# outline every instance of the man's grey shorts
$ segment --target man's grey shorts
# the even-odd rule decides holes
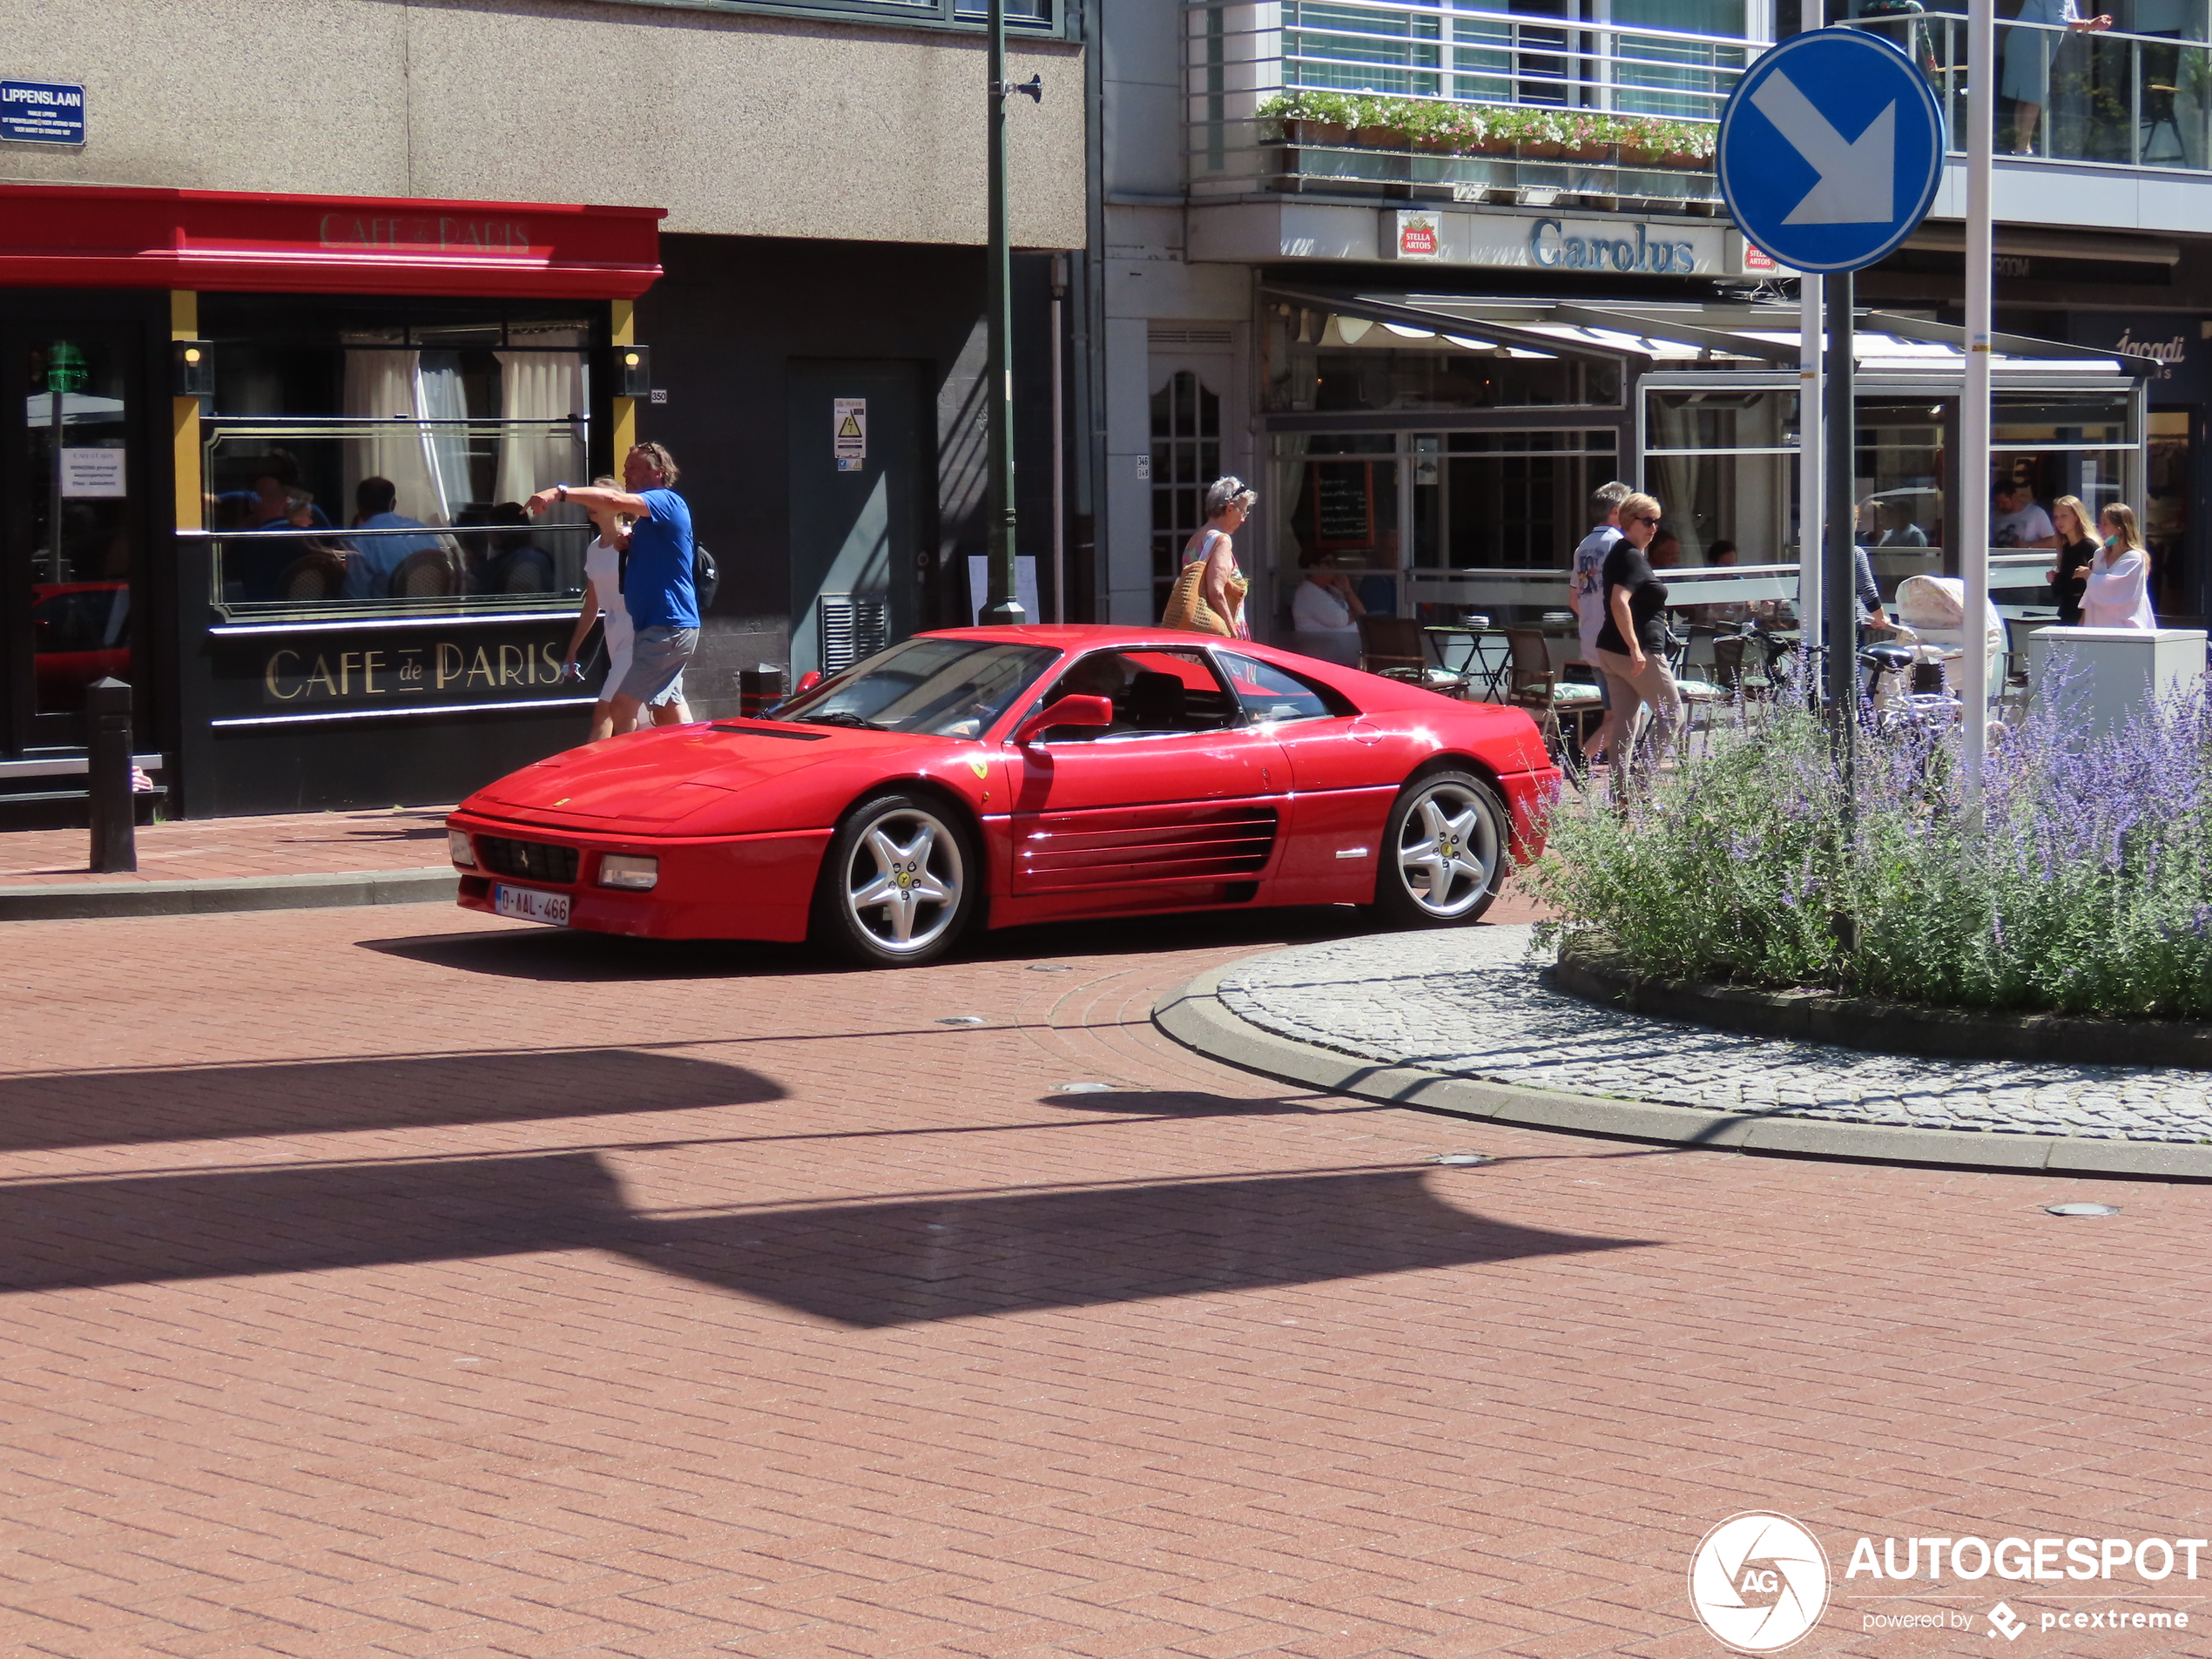
[[[642,704],[656,704],[676,685],[698,645],[698,630],[656,625],[637,629],[633,641],[630,670],[617,690],[617,694],[631,698]]]

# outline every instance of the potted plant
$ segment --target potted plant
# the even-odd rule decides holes
[[[1567,120],[1557,112],[1550,110],[1532,109],[1521,111],[1518,144],[1519,154],[1526,159],[1554,159],[1565,155],[1568,128]]]
[[[1353,101],[1340,93],[1300,90],[1269,100],[1261,109],[1262,118],[1279,122],[1283,137],[1291,144],[1304,145],[1337,145],[1347,142],[1355,118]]]
[[[1380,97],[1368,97],[1353,99],[1352,138],[1363,147],[1397,151],[1407,150],[1412,145],[1410,125],[1415,118],[1410,100]]]
[[[1568,158],[1586,162],[1602,162],[1610,158],[1618,123],[1609,117],[1595,113],[1576,113],[1564,118],[1564,153]]]

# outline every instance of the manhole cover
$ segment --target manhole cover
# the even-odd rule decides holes
[[[1055,1086],[1055,1092],[1067,1094],[1085,1094],[1114,1091],[1116,1086],[1108,1082],[1091,1081],[1067,1082]]]
[[[1054,973],[1075,972],[1074,965],[1059,963],[1034,963],[1028,966],[1027,971]]]
[[[984,1016],[969,1015],[938,1018],[934,1022],[946,1026],[978,1026],[986,1023]]]
[[[1433,1161],[1440,1166],[1471,1166],[1486,1164],[1495,1161],[1491,1156],[1477,1152],[1452,1152],[1438,1155]]]
[[[2063,1204],[2046,1206],[2047,1214],[2060,1217],[2097,1217],[2114,1215],[2121,1213],[2119,1206],[2101,1203],[2085,1202]]]

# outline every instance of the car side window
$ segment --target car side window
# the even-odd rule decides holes
[[[1244,713],[1253,721],[1274,724],[1327,718],[1355,711],[1342,697],[1285,670],[1226,650],[1218,656]]]
[[[1202,650],[1145,648],[1091,652],[1067,669],[1035,706],[1042,708],[1061,697],[1074,695],[1105,696],[1112,702],[1116,719],[1109,728],[1051,728],[1048,741],[1099,741],[1217,730],[1240,723],[1241,706]]]

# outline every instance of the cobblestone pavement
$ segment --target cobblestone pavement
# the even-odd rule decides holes
[[[1740,1035],[1599,1007],[1548,987],[1528,952],[1530,928],[1524,924],[1441,934],[1367,936],[1307,946],[1267,957],[1224,979],[1218,993],[1224,1005],[1258,1027],[1352,1055],[1515,1084],[1723,1111],[1743,1111],[1914,1127],[2193,1143],[2212,1137],[2212,1075],[2181,1069],[1943,1060],[1876,1055],[1827,1045]]]
[[[611,941],[428,907],[8,924],[0,1109],[0,1654],[46,1656],[860,1656],[1705,1659],[1683,1598],[1689,1552],[1721,1516],[1770,1506],[1814,1527],[1841,1574],[1854,1537],[2211,1535],[2202,1258],[2212,1190],[1730,1157],[1548,1136],[1289,1090],[1177,1049],[1146,1020],[1163,991],[1244,954],[1341,934],[1341,914],[1173,921],[1006,936],[965,959],[899,974],[830,972],[799,951]],[[2041,1635],[2068,1594],[2212,1615],[2180,1572],[2162,1585],[1843,1581],[1825,1623],[1792,1654],[1989,1654],[1981,1619],[2000,1593],[2031,1626],[2020,1655],[2203,1653],[2201,1631]],[[1934,1608],[1971,1617],[1971,1631],[1862,1634],[1868,1615]],[[2101,1220],[2055,1219],[2043,1206],[2088,1198],[2123,1206]]]
[[[183,820],[141,826],[135,832],[138,868],[135,873],[93,873],[86,870],[90,840],[85,829],[0,832],[0,887],[207,880],[449,867],[443,821],[448,808],[433,807]]]

